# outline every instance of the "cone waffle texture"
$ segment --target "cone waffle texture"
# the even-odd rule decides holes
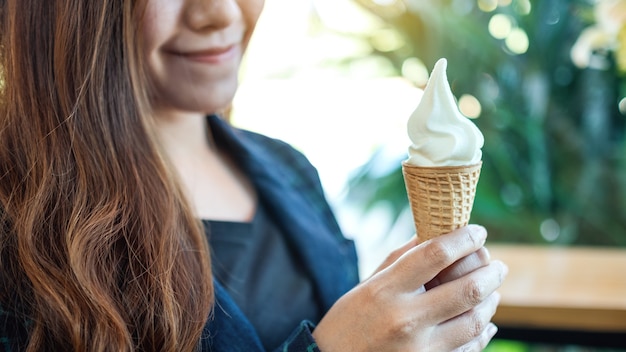
[[[468,224],[473,204],[482,163],[467,166],[441,167],[419,167],[403,162],[402,167],[405,183],[419,242],[427,240],[452,231]]]

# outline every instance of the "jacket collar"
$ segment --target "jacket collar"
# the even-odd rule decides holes
[[[271,213],[282,221],[277,222],[283,230],[288,241],[303,259],[303,264],[314,281],[321,304],[327,310],[344,293],[357,283],[358,279],[355,266],[356,256],[352,242],[338,237],[303,194],[303,190],[297,188],[294,182],[297,178],[291,166],[281,162],[272,152],[256,139],[250,138],[249,133],[234,128],[217,116],[209,116],[209,126],[217,144],[228,149],[235,160],[249,176],[255,186],[260,198],[264,201]]]

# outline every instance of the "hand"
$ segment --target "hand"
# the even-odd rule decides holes
[[[495,326],[490,322],[499,301],[499,294],[495,292],[508,272],[506,266],[498,261],[489,262],[489,255],[483,247],[487,232],[481,227],[472,225],[417,245],[414,239],[392,253],[375,274],[339,299],[314,330],[313,334],[322,352],[352,351],[452,351],[458,348],[464,351],[478,351],[484,348],[496,332]]]

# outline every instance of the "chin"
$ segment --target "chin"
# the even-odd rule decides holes
[[[193,112],[205,114],[222,114],[230,108],[238,86],[236,82],[229,84],[224,84],[204,89],[196,89],[186,94],[179,94],[183,92],[178,90],[177,94],[170,94],[169,103],[175,110]]]
[[[213,114],[222,114],[230,108],[234,97],[234,93],[231,95],[225,96],[220,99],[208,99],[195,109],[193,110],[201,112],[208,115]]]
[[[222,114],[231,107],[232,103],[238,87],[238,83],[236,80],[234,83],[226,87],[221,87],[212,91],[207,93],[203,96],[204,100],[200,96],[198,101],[203,103],[203,109],[199,111],[205,112],[209,114]]]

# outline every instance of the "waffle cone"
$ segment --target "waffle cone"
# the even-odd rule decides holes
[[[419,243],[452,231],[468,224],[473,205],[477,185],[481,170],[482,162],[474,165],[447,167],[419,167],[403,162],[402,167],[409,203],[411,207]]]

